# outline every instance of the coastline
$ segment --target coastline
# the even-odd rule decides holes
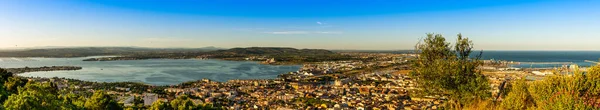
[[[70,71],[81,70],[82,68],[83,67],[75,66],[45,66],[41,67],[32,67],[14,68],[5,68],[6,71],[16,74],[19,74],[31,72],[51,71]]]

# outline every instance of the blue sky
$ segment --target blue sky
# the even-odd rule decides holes
[[[417,41],[428,33],[439,33],[445,35],[451,42],[459,32],[473,40],[477,49],[492,50],[600,50],[600,1],[587,0],[413,0],[274,0],[155,0],[1,0],[0,5],[0,48],[55,46],[128,46],[151,47],[199,47],[212,46],[228,48],[258,46],[307,48],[385,50],[412,49]]]

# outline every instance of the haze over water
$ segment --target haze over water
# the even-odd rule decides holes
[[[0,67],[5,68],[37,67],[46,66],[80,66],[84,69],[75,71],[61,71],[35,72],[20,74],[18,75],[29,77],[60,77],[84,80],[88,81],[111,82],[122,82],[124,81],[139,82],[156,85],[170,85],[207,78],[213,80],[223,82],[233,79],[270,79],[275,78],[280,74],[298,70],[301,67],[297,65],[288,66],[272,65],[265,65],[250,61],[235,61],[213,60],[182,59],[178,60],[170,59],[140,60],[114,61],[94,61],[88,62],[80,61],[86,58],[30,58],[34,60],[24,61],[17,61],[13,60],[0,62]]]

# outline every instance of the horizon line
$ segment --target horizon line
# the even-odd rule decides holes
[[[185,49],[206,48],[218,48],[223,49],[240,48],[261,47],[277,47],[279,46],[256,46],[236,47],[221,47],[215,46],[193,47],[153,47],[133,46],[36,46],[32,47],[0,47],[0,50],[13,50],[30,49],[34,49],[55,48],[88,48],[92,47],[109,48],[109,47],[120,48],[118,47],[124,48],[128,47],[129,48],[146,48],[165,49],[174,49],[176,48],[181,49]],[[473,49],[472,52],[487,51],[600,51],[600,49],[595,50],[583,49],[568,49],[570,50],[564,49],[551,50],[549,49],[497,49]],[[325,49],[323,50],[340,51],[414,51],[414,49]],[[322,48],[301,48],[285,46],[280,46],[279,47],[284,48],[306,49],[324,49]]]

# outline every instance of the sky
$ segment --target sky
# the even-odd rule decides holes
[[[472,40],[476,49],[489,50],[600,50],[600,1],[588,0],[242,0],[37,0],[0,0],[0,48],[19,48],[57,46],[124,46],[170,48],[195,48],[211,46],[226,48],[241,47],[283,47],[329,49],[374,50],[400,50],[413,49],[415,44],[429,33],[443,34],[450,43],[455,40],[458,32]]]

